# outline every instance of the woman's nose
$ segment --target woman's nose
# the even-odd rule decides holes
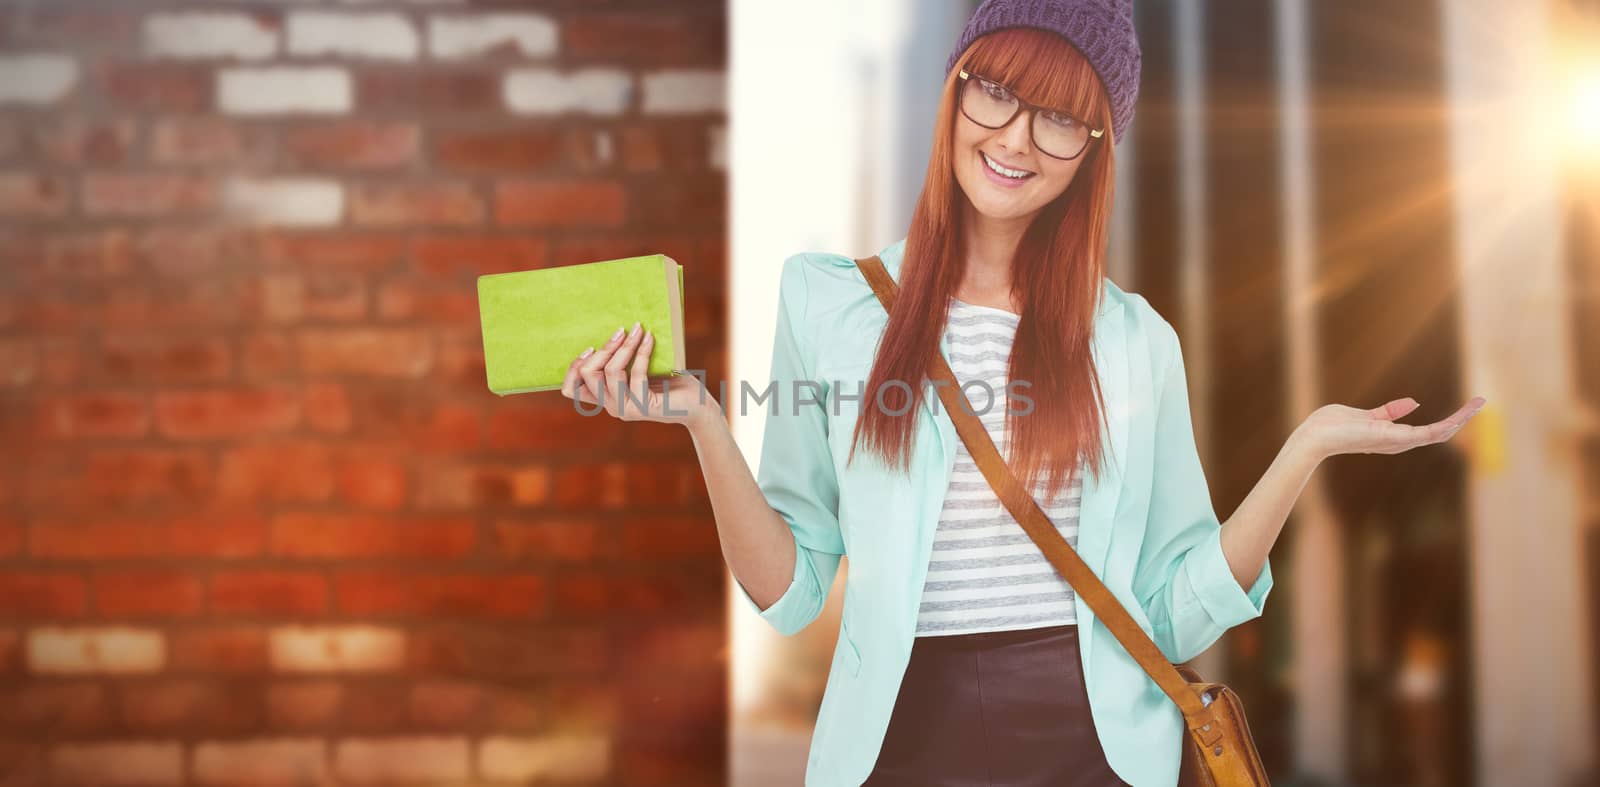
[[[1002,147],[1010,151],[1027,152],[1031,143],[1031,110],[1023,109],[1018,112],[1007,125],[1000,130]]]

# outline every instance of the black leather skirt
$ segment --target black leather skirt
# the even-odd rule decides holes
[[[1092,721],[1080,659],[1077,625],[1067,625],[964,635],[917,636],[878,759],[863,787],[1126,787],[1108,763]]]

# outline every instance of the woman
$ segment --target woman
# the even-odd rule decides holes
[[[1115,143],[1132,117],[1140,60],[1129,0],[988,0],[975,12],[951,57],[926,183],[907,237],[878,254],[901,289],[892,315],[886,313],[849,256],[797,254],[783,265],[773,360],[759,478],[753,477],[729,434],[723,411],[691,376],[656,386],[644,375],[654,338],[635,330],[573,360],[563,392],[625,420],[671,421],[687,426],[702,463],[723,549],[743,601],[782,633],[793,634],[817,618],[844,554],[851,558],[841,628],[811,746],[806,785],[1173,785],[1185,732],[1177,709],[1045,560],[978,473],[925,376],[936,353],[945,356],[992,437],[1062,533],[1172,661],[1185,662],[1231,627],[1260,615],[1273,578],[1266,557],[1303,485],[1322,458],[1343,452],[1393,453],[1450,438],[1483,400],[1425,428],[1392,423],[1417,405],[1400,399],[1369,411],[1329,404],[1308,417],[1225,527],[1217,521],[1196,452],[1178,335],[1144,300],[1105,279],[1103,252],[1112,195]]]

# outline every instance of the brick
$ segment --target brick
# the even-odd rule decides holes
[[[306,373],[318,375],[339,375],[344,374],[367,377],[420,379],[432,369],[434,348],[431,336],[425,332],[412,329],[370,329],[345,330],[302,330],[296,336],[301,366]]]
[[[141,741],[59,744],[50,751],[50,772],[56,783],[125,784],[181,784],[183,779],[183,749],[181,743],[174,741]]]
[[[230,503],[282,502],[318,502],[331,500],[334,490],[335,457],[330,447],[322,443],[299,441],[270,441],[230,447],[222,454],[217,486],[218,499]]]
[[[267,632],[258,626],[232,626],[197,628],[184,628],[174,631],[171,637],[171,666],[172,670],[208,673],[257,673],[265,670],[268,662]]]
[[[24,218],[45,218],[65,215],[69,205],[71,186],[64,178],[42,174],[7,172],[0,174],[0,216]]]
[[[272,569],[218,572],[212,575],[210,585],[210,610],[213,615],[256,617],[317,617],[327,613],[329,592],[327,580],[320,573]]]
[[[130,674],[160,671],[166,660],[165,641],[159,631],[112,626],[99,628],[37,628],[29,631],[27,644],[29,669],[36,673],[99,673]]]
[[[318,270],[336,269],[354,272],[376,273],[392,270],[408,257],[409,241],[403,237],[385,234],[361,234],[342,231],[330,234],[309,232],[269,233],[261,237],[258,255],[265,264],[276,267],[302,267]]]
[[[337,482],[341,499],[357,508],[391,511],[401,508],[406,503],[409,487],[407,470],[404,463],[396,460],[379,458],[355,458],[340,467]]]
[[[307,386],[305,396],[305,413],[307,425],[319,432],[334,434],[341,434],[349,431],[352,423],[350,399],[347,390],[344,386],[333,383],[314,383]]]
[[[42,742],[18,741],[0,741],[0,762],[7,763],[8,770],[6,774],[14,784],[25,785],[47,783],[48,777],[47,748]]]
[[[427,469],[418,476],[417,506],[427,509],[473,509],[483,506],[532,506],[544,504],[549,499],[551,478],[549,470],[541,466],[523,467],[506,467],[459,465],[445,465]]]
[[[104,687],[96,683],[57,680],[43,681],[36,680],[25,684],[10,684],[0,687],[0,729],[25,734],[37,734],[56,739],[80,735],[91,735],[105,731],[112,722],[108,709],[109,704]]]
[[[482,421],[480,413],[474,408],[461,405],[441,404],[432,410],[427,421],[412,434],[412,447],[419,451],[448,454],[455,454],[476,449],[481,443]],[[472,387],[475,392],[482,383],[480,346],[477,351],[480,362]],[[441,361],[442,371],[450,372],[450,367]]]
[[[446,60],[493,56],[545,57],[555,53],[559,44],[558,28],[551,18],[543,14],[523,13],[482,13],[470,15],[435,15],[430,18],[427,30],[430,54],[437,59]]]
[[[547,611],[542,577],[510,575],[503,576],[422,574],[375,571],[346,571],[336,577],[336,594],[340,611],[362,616],[407,616],[411,615],[501,619],[537,619]]]
[[[561,129],[545,127],[519,127],[508,130],[475,130],[457,131],[441,130],[436,135],[434,159],[441,164],[462,171],[500,173],[519,171],[533,171],[560,165],[567,157],[570,135]]]
[[[157,393],[154,403],[154,413],[158,430],[163,436],[176,440],[206,440],[243,437],[289,430],[300,424],[302,403],[299,392],[290,388],[263,388],[187,392]]]
[[[121,571],[97,574],[93,580],[96,611],[103,617],[117,619],[152,617],[179,617],[196,615],[204,608],[205,594],[203,585],[198,577],[181,571],[161,569],[157,570]]]
[[[180,383],[215,381],[228,378],[232,367],[231,355],[226,338],[213,336],[132,335],[118,332],[102,337],[99,351],[94,363],[96,373],[104,379],[131,382]]]
[[[312,779],[320,783],[329,777],[326,765],[328,744],[318,739],[261,739],[240,741],[208,741],[195,744],[193,759],[193,778],[200,784],[301,785]]]
[[[20,667],[21,637],[17,630],[0,629],[0,675],[7,675],[16,671]]]
[[[212,108],[212,76],[205,70],[184,63],[123,61],[97,63],[94,72],[98,90],[107,96],[115,106],[124,110],[168,112],[199,112]]]
[[[705,139],[697,127],[683,124],[667,124],[658,122],[645,125],[636,125],[623,128],[619,131],[620,158],[623,168],[631,172],[653,172],[671,169],[702,169],[706,155]]]
[[[415,124],[405,123],[350,122],[331,125],[305,127],[287,131],[283,142],[284,152],[290,164],[301,167],[322,168],[355,168],[366,169],[406,167],[414,161],[419,151],[420,132]]]
[[[708,669],[725,669],[729,665],[731,648],[726,621],[719,617],[715,619],[702,618],[703,622],[678,620],[666,625],[647,625],[631,626],[618,637],[617,645],[620,664],[628,674],[637,675],[644,671],[655,671],[659,674],[694,673]],[[717,581],[717,592],[697,599],[694,609],[715,609],[704,602],[724,596],[721,590],[722,582]]]
[[[273,669],[282,672],[376,672],[395,671],[404,666],[406,659],[406,636],[401,630],[365,625],[320,627],[278,627],[271,632],[270,657]]]
[[[415,264],[417,272],[433,278],[473,280],[482,275],[540,268],[549,264],[548,242],[545,238],[520,233],[504,236],[470,235],[424,235],[415,240]]]
[[[0,106],[11,104],[45,105],[54,103],[66,97],[79,81],[79,67],[75,60],[66,55],[45,53],[9,54],[0,56]]]
[[[82,181],[84,210],[92,215],[140,217],[194,214],[214,210],[218,201],[217,182],[206,176],[173,174],[94,174],[85,176]]]
[[[608,776],[612,745],[609,736],[594,734],[568,734],[534,738],[520,738],[496,735],[485,739],[479,743],[477,764],[480,776],[488,780],[524,783],[550,781],[564,782],[604,780]]]
[[[189,58],[231,58],[243,60],[257,60],[271,57],[278,49],[278,33],[273,22],[245,13],[192,11],[152,14],[144,18],[142,42],[145,52],[154,57]]]
[[[127,728],[137,733],[174,733],[193,728],[203,729],[212,734],[234,734],[255,728],[262,717],[260,695],[250,683],[220,682],[211,678],[163,678],[153,681],[128,682],[120,686],[122,721]]]
[[[556,504],[563,506],[570,506],[595,505],[608,509],[620,509],[628,503],[627,487],[632,481],[632,470],[619,462],[598,464],[579,464],[559,469],[551,480]]]
[[[456,780],[468,779],[470,767],[470,748],[466,737],[407,737],[376,739],[347,739],[336,743],[335,770],[337,777],[359,784],[378,784]]]
[[[495,193],[496,220],[501,224],[540,227],[619,227],[624,223],[627,197],[623,185],[612,181],[576,180],[552,180],[531,182],[515,181],[499,183]]]
[[[232,177],[223,182],[222,204],[225,215],[242,222],[257,225],[274,225],[292,227],[330,226],[339,224],[345,213],[345,195],[343,186],[334,180],[314,177],[284,177],[262,178]]]
[[[194,330],[211,330],[239,323],[242,318],[242,297],[238,285],[226,277],[152,281],[144,288],[120,288],[109,291],[100,310],[101,323],[112,329],[153,330],[159,328],[182,328]]]
[[[576,13],[566,19],[563,28],[563,44],[567,55],[574,58],[647,64],[694,62],[722,63],[726,61],[726,26],[722,14],[701,15],[679,12],[668,14],[629,13]]]
[[[132,241],[127,231],[113,229],[58,232],[36,232],[0,239],[0,264],[11,268],[21,282],[41,282],[46,279],[66,278],[108,279],[129,274],[133,267]]]
[[[503,77],[502,94],[505,108],[515,114],[542,115],[577,114],[599,116],[616,116],[624,112],[631,102],[634,90],[633,78],[625,71],[610,67],[588,67],[565,70],[542,67],[512,69]]]
[[[501,80],[497,75],[475,71],[454,71],[430,68],[422,70],[386,71],[361,74],[358,79],[357,93],[362,111],[393,112],[410,115],[419,113],[426,117],[442,114],[475,113],[502,113]]]
[[[248,116],[297,113],[308,114],[338,114],[350,111],[353,103],[353,90],[350,75],[343,69],[325,66],[278,66],[272,67],[227,69],[218,73],[217,90],[217,105],[224,113]]]
[[[20,555],[26,542],[26,528],[19,515],[11,515],[0,513],[0,557],[14,557]],[[6,634],[0,630],[0,673],[5,671],[7,648]],[[4,501],[7,493],[0,487],[0,502]]]
[[[369,680],[347,685],[344,710],[341,726],[344,731],[353,735],[368,735],[393,733],[406,729],[408,715],[406,685],[397,681],[373,681]]]
[[[298,56],[325,56],[398,60],[415,60],[420,50],[420,42],[416,30],[404,15],[397,13],[354,13],[311,11],[296,11],[289,15],[287,26],[287,47],[290,54]]]
[[[449,680],[424,681],[411,687],[408,701],[410,720],[417,727],[445,730],[469,728],[482,718],[488,694],[482,687],[469,682]]]
[[[470,184],[455,182],[417,183],[390,183],[358,184],[350,187],[351,218],[356,224],[390,226],[447,225],[469,226],[481,223],[485,213],[482,199]]]
[[[410,322],[441,322],[449,324],[469,323],[479,315],[479,308],[476,294],[472,292],[443,290],[436,285],[431,286],[408,281],[399,281],[386,284],[379,291],[377,297],[377,314],[380,319]]]
[[[675,610],[707,608],[726,595],[722,579],[707,571],[713,580],[705,580],[697,572],[687,579],[681,574],[663,574],[630,574],[606,577],[576,575],[559,578],[551,585],[552,605],[564,616],[574,619],[601,619],[608,616],[634,619],[668,613]]]
[[[717,537],[717,523],[704,517],[657,515],[648,517],[631,517],[622,524],[621,542],[612,545],[622,559],[658,562],[676,560],[703,560],[708,557],[716,557],[722,553]]]
[[[557,408],[531,407],[499,407],[490,413],[487,431],[487,447],[497,451],[516,452],[531,450],[563,452],[583,447],[602,448],[620,443],[627,433],[628,423],[609,416],[588,416],[571,411],[570,400],[564,400]]]
[[[244,378],[252,380],[275,380],[290,376],[297,370],[298,360],[293,343],[288,334],[281,332],[255,332],[240,337],[240,355]]]
[[[76,575],[8,570],[0,574],[0,615],[9,618],[29,618],[56,619],[82,616],[87,610],[87,592],[84,580]]]
[[[25,338],[0,339],[0,388],[24,388],[32,385],[41,378],[41,369],[47,361],[41,357],[35,343]]]
[[[151,421],[149,404],[144,394],[112,393],[99,393],[53,397],[40,406],[38,427],[51,439],[82,439],[86,438],[109,439],[141,437],[149,432]]]
[[[341,683],[331,680],[278,682],[267,687],[266,695],[267,722],[271,729],[301,730],[325,729],[339,720],[343,709],[344,687]]]
[[[724,226],[727,204],[727,178],[718,174],[678,173],[671,177],[652,180],[648,186],[638,187],[632,191],[628,211],[630,225],[636,228],[662,228],[676,230],[696,229],[711,230]],[[700,314],[706,310],[693,310]]]
[[[271,161],[273,143],[270,134],[263,129],[242,125],[226,120],[214,118],[180,118],[159,118],[151,123],[149,135],[149,155],[156,163],[186,165],[248,164],[264,165]]]
[[[26,36],[30,42],[42,42],[54,45],[75,45],[87,41],[94,42],[96,49],[102,51],[123,51],[131,49],[137,43],[140,17],[136,14],[113,8],[73,8],[68,4],[54,4],[36,7],[27,17]]]
[[[708,128],[709,144],[708,164],[713,170],[726,171],[728,158],[726,127],[720,125]]]
[[[36,126],[33,131],[33,144],[46,158],[56,163],[71,166],[112,166],[124,164],[131,159],[138,133],[138,123],[134,118],[96,119],[71,117]]]
[[[252,292],[259,292],[261,316],[270,321],[291,322],[303,320],[350,322],[367,317],[367,290],[364,279],[360,274],[345,272],[318,272],[310,274],[271,274],[251,283]]]
[[[24,137],[21,122],[13,120],[0,120],[0,160],[9,160],[23,149]]]
[[[641,111],[646,114],[722,113],[726,111],[726,88],[724,71],[709,69],[667,69],[643,75],[642,80],[642,94]]]
[[[612,538],[606,526],[596,520],[555,518],[535,521],[504,520],[495,522],[493,526],[495,552],[499,557],[515,560],[566,562],[584,564],[609,558]]]
[[[84,522],[36,521],[29,530],[29,553],[38,558],[68,560],[106,560],[167,557],[236,558],[258,555],[264,550],[266,522],[253,512],[201,511],[146,519],[115,516]]]
[[[412,632],[412,667],[424,671],[441,671],[465,677],[477,675],[526,678],[541,676],[599,675],[605,673],[612,651],[609,634],[601,627],[565,627],[541,626],[538,637],[529,637],[526,632],[497,625],[476,627],[454,626],[431,627]]]
[[[274,554],[303,559],[325,559],[379,557],[454,558],[470,554],[476,546],[476,525],[470,518],[420,519],[402,519],[376,515],[324,514],[313,513],[282,513],[272,519],[272,549]]]
[[[181,279],[197,279],[204,275],[216,273],[225,267],[230,270],[237,266],[249,253],[248,239],[244,234],[221,228],[209,227],[163,227],[157,226],[140,233],[131,244],[136,269]]]
[[[480,338],[476,347],[447,326],[441,326],[439,358],[433,378],[441,393],[456,394],[474,394],[484,388],[485,378]],[[476,446],[482,429],[481,420],[477,413],[458,405],[442,405],[437,417],[440,421],[446,416],[461,419],[462,426],[469,431],[452,434],[436,424],[434,430],[413,445],[432,453],[447,449],[439,444],[468,443],[466,450]]]

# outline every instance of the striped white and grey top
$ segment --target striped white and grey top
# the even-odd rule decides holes
[[[963,442],[958,441],[953,471],[937,527],[920,606],[916,632],[917,636],[936,636],[1076,624],[1074,592],[1003,505],[977,467]],[[1006,389],[1010,351],[1019,317],[1014,313],[953,298],[946,330],[951,368],[1002,456],[1007,456]],[[1045,479],[1038,480],[1034,496],[1067,541],[1076,549],[1081,493],[1081,474],[1052,501],[1045,501]],[[974,381],[985,380],[988,390]],[[992,405],[988,391],[995,393]]]

